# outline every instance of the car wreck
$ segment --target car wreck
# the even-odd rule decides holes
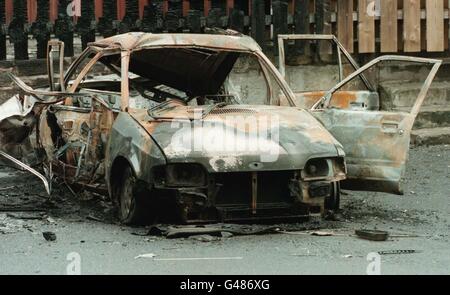
[[[232,32],[220,35],[127,33],[94,42],[64,71],[62,53],[64,46],[59,42],[48,43],[49,88],[33,89],[11,74],[21,92],[0,106],[0,125],[1,155],[41,178],[50,194],[52,181],[57,177],[76,190],[88,190],[107,195],[117,207],[119,219],[125,224],[148,223],[159,221],[186,223],[228,221],[248,221],[266,219],[294,219],[338,209],[341,188],[401,194],[413,123],[442,61],[429,59],[398,56],[381,56],[360,68],[333,36],[280,35],[280,73],[252,38]],[[354,67],[354,72],[345,77],[341,74],[339,83],[327,92],[294,93],[284,79],[284,62],[283,41],[300,38],[321,38],[337,44],[340,58],[342,53]],[[376,91],[363,75],[365,71],[386,59],[429,64],[433,66],[410,113],[380,111]],[[368,89],[361,91],[346,91],[340,90],[355,78],[364,80]],[[250,77],[240,74],[241,68],[252,68],[257,74]],[[59,52],[59,78],[54,70],[55,52]]]

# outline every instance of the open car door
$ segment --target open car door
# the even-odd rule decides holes
[[[403,194],[402,186],[410,143],[411,131],[416,117],[422,105],[431,84],[442,62],[439,60],[401,56],[381,56],[355,71],[323,95],[311,108],[311,112],[343,146],[346,154],[347,172],[347,180],[342,183],[342,188],[354,190],[375,191],[397,194]],[[333,107],[334,94],[345,85],[372,67],[383,61],[394,61],[430,64],[432,68],[428,75],[410,112],[395,112],[364,109],[341,108]]]
[[[279,51],[279,68],[282,76],[286,78],[284,43],[291,40],[299,40],[315,42],[328,42],[337,50],[336,54],[338,61],[339,81],[330,91],[307,91],[301,90],[295,93],[295,104],[299,107],[311,110],[312,115],[316,117],[343,146],[346,154],[347,172],[347,180],[341,183],[342,188],[354,190],[376,191],[397,194],[403,194],[402,186],[413,124],[427,94],[429,88],[442,62],[438,60],[400,56],[383,56],[377,58],[360,68],[334,35],[278,35]],[[432,68],[410,112],[400,112],[380,111],[379,94],[364,75],[369,69],[384,61],[394,61],[429,64]],[[344,91],[343,87],[354,82],[359,78],[365,86],[365,90]],[[343,58],[355,70],[344,79]]]

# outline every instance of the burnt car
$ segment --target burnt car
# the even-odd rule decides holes
[[[304,105],[290,88],[283,77],[252,38],[232,32],[218,35],[198,34],[153,34],[136,32],[115,36],[93,43],[63,72],[63,43],[49,42],[48,57],[49,87],[45,89],[32,89],[15,76],[10,75],[21,91],[0,107],[1,155],[40,177],[50,194],[52,179],[61,179],[75,191],[88,190],[107,195],[117,207],[120,220],[127,224],[165,221],[182,223],[284,219],[297,219],[313,213],[323,213],[339,208],[340,185],[350,189],[371,190],[400,194],[409,147],[410,133],[414,119],[440,63],[436,60],[418,59],[414,61],[435,65],[419,97],[412,113],[393,113],[370,109],[338,108],[333,100],[343,85],[360,76],[371,64],[360,68],[355,64],[354,72],[329,91],[318,95],[312,106]],[[54,55],[59,52],[59,76],[55,72],[58,62]],[[38,162],[41,169],[30,168]]]

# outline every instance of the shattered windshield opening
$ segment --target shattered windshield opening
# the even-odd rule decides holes
[[[196,104],[200,105],[228,100],[228,103],[269,104],[272,99],[277,99],[280,94],[280,88],[268,68],[262,67],[258,57],[251,53],[233,51],[217,50],[191,47],[183,48],[160,48],[141,50],[132,52],[129,66],[130,80],[136,82],[132,87],[138,86],[146,91],[155,92],[156,95],[148,95],[155,100],[161,102],[171,98],[181,99],[187,101],[196,100]],[[120,68],[120,60],[112,56],[103,57],[101,62]]]
[[[250,105],[279,105],[280,100],[286,97],[281,88],[271,69],[262,63],[258,55],[249,52],[218,50],[190,47],[173,48],[169,47],[138,50],[131,53],[128,75],[129,83],[130,107],[149,109],[168,100],[178,101],[178,105],[188,105],[192,106],[215,105],[219,107],[227,105],[245,104]],[[89,70],[78,86],[75,92],[93,92],[97,95],[101,94],[113,102],[115,109],[120,109],[121,66],[120,54],[110,54],[100,58],[97,63],[104,68],[100,75],[96,74],[92,75]],[[138,101],[148,101],[144,103],[134,103]],[[90,60],[92,55],[85,57]]]

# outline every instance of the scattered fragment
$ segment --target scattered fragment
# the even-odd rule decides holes
[[[51,224],[56,222],[53,218],[49,216],[49,217],[46,218],[46,221]]]
[[[180,227],[182,228],[174,227],[170,227],[167,232],[166,236],[168,239],[179,238],[201,235],[220,236],[222,229],[218,228],[206,227]]]
[[[320,231],[316,231],[309,233],[314,236],[332,236],[336,235],[332,232]]]
[[[99,218],[92,215],[88,215],[86,218],[86,219],[99,222],[103,222],[103,220]]]
[[[224,238],[231,238],[233,235],[233,233],[224,231],[222,232],[221,233],[221,237]]]
[[[153,260],[158,261],[183,261],[202,260],[240,260],[244,258],[242,257],[200,257],[198,258],[157,258]]]
[[[156,255],[152,253],[148,253],[144,254],[141,254],[137,256],[134,257],[134,259],[145,258],[152,258],[156,257]]]
[[[16,186],[10,186],[6,187],[0,188],[0,191],[8,190],[16,188]]]
[[[219,240],[219,237],[215,236],[207,235],[195,235],[190,237],[190,239],[192,239],[203,242],[210,242]]]
[[[346,254],[348,255],[344,255],[341,257],[346,258],[352,258],[353,256],[354,255]]]
[[[164,232],[164,230],[159,227],[155,226],[153,226],[148,230],[147,235],[154,236],[162,236]]]
[[[386,251],[382,251],[376,252],[380,255],[391,255],[408,254],[419,253],[423,251],[415,250],[388,250]]]
[[[385,231],[360,229],[362,230],[355,230],[355,234],[360,238],[373,241],[386,241],[389,235],[389,233]]]
[[[19,214],[7,213],[7,217],[13,218],[15,219],[32,220],[38,220],[42,219],[43,216],[40,214]]]
[[[43,232],[43,237],[48,241],[55,241],[56,239],[56,234],[54,232],[46,231],[47,232]]]

